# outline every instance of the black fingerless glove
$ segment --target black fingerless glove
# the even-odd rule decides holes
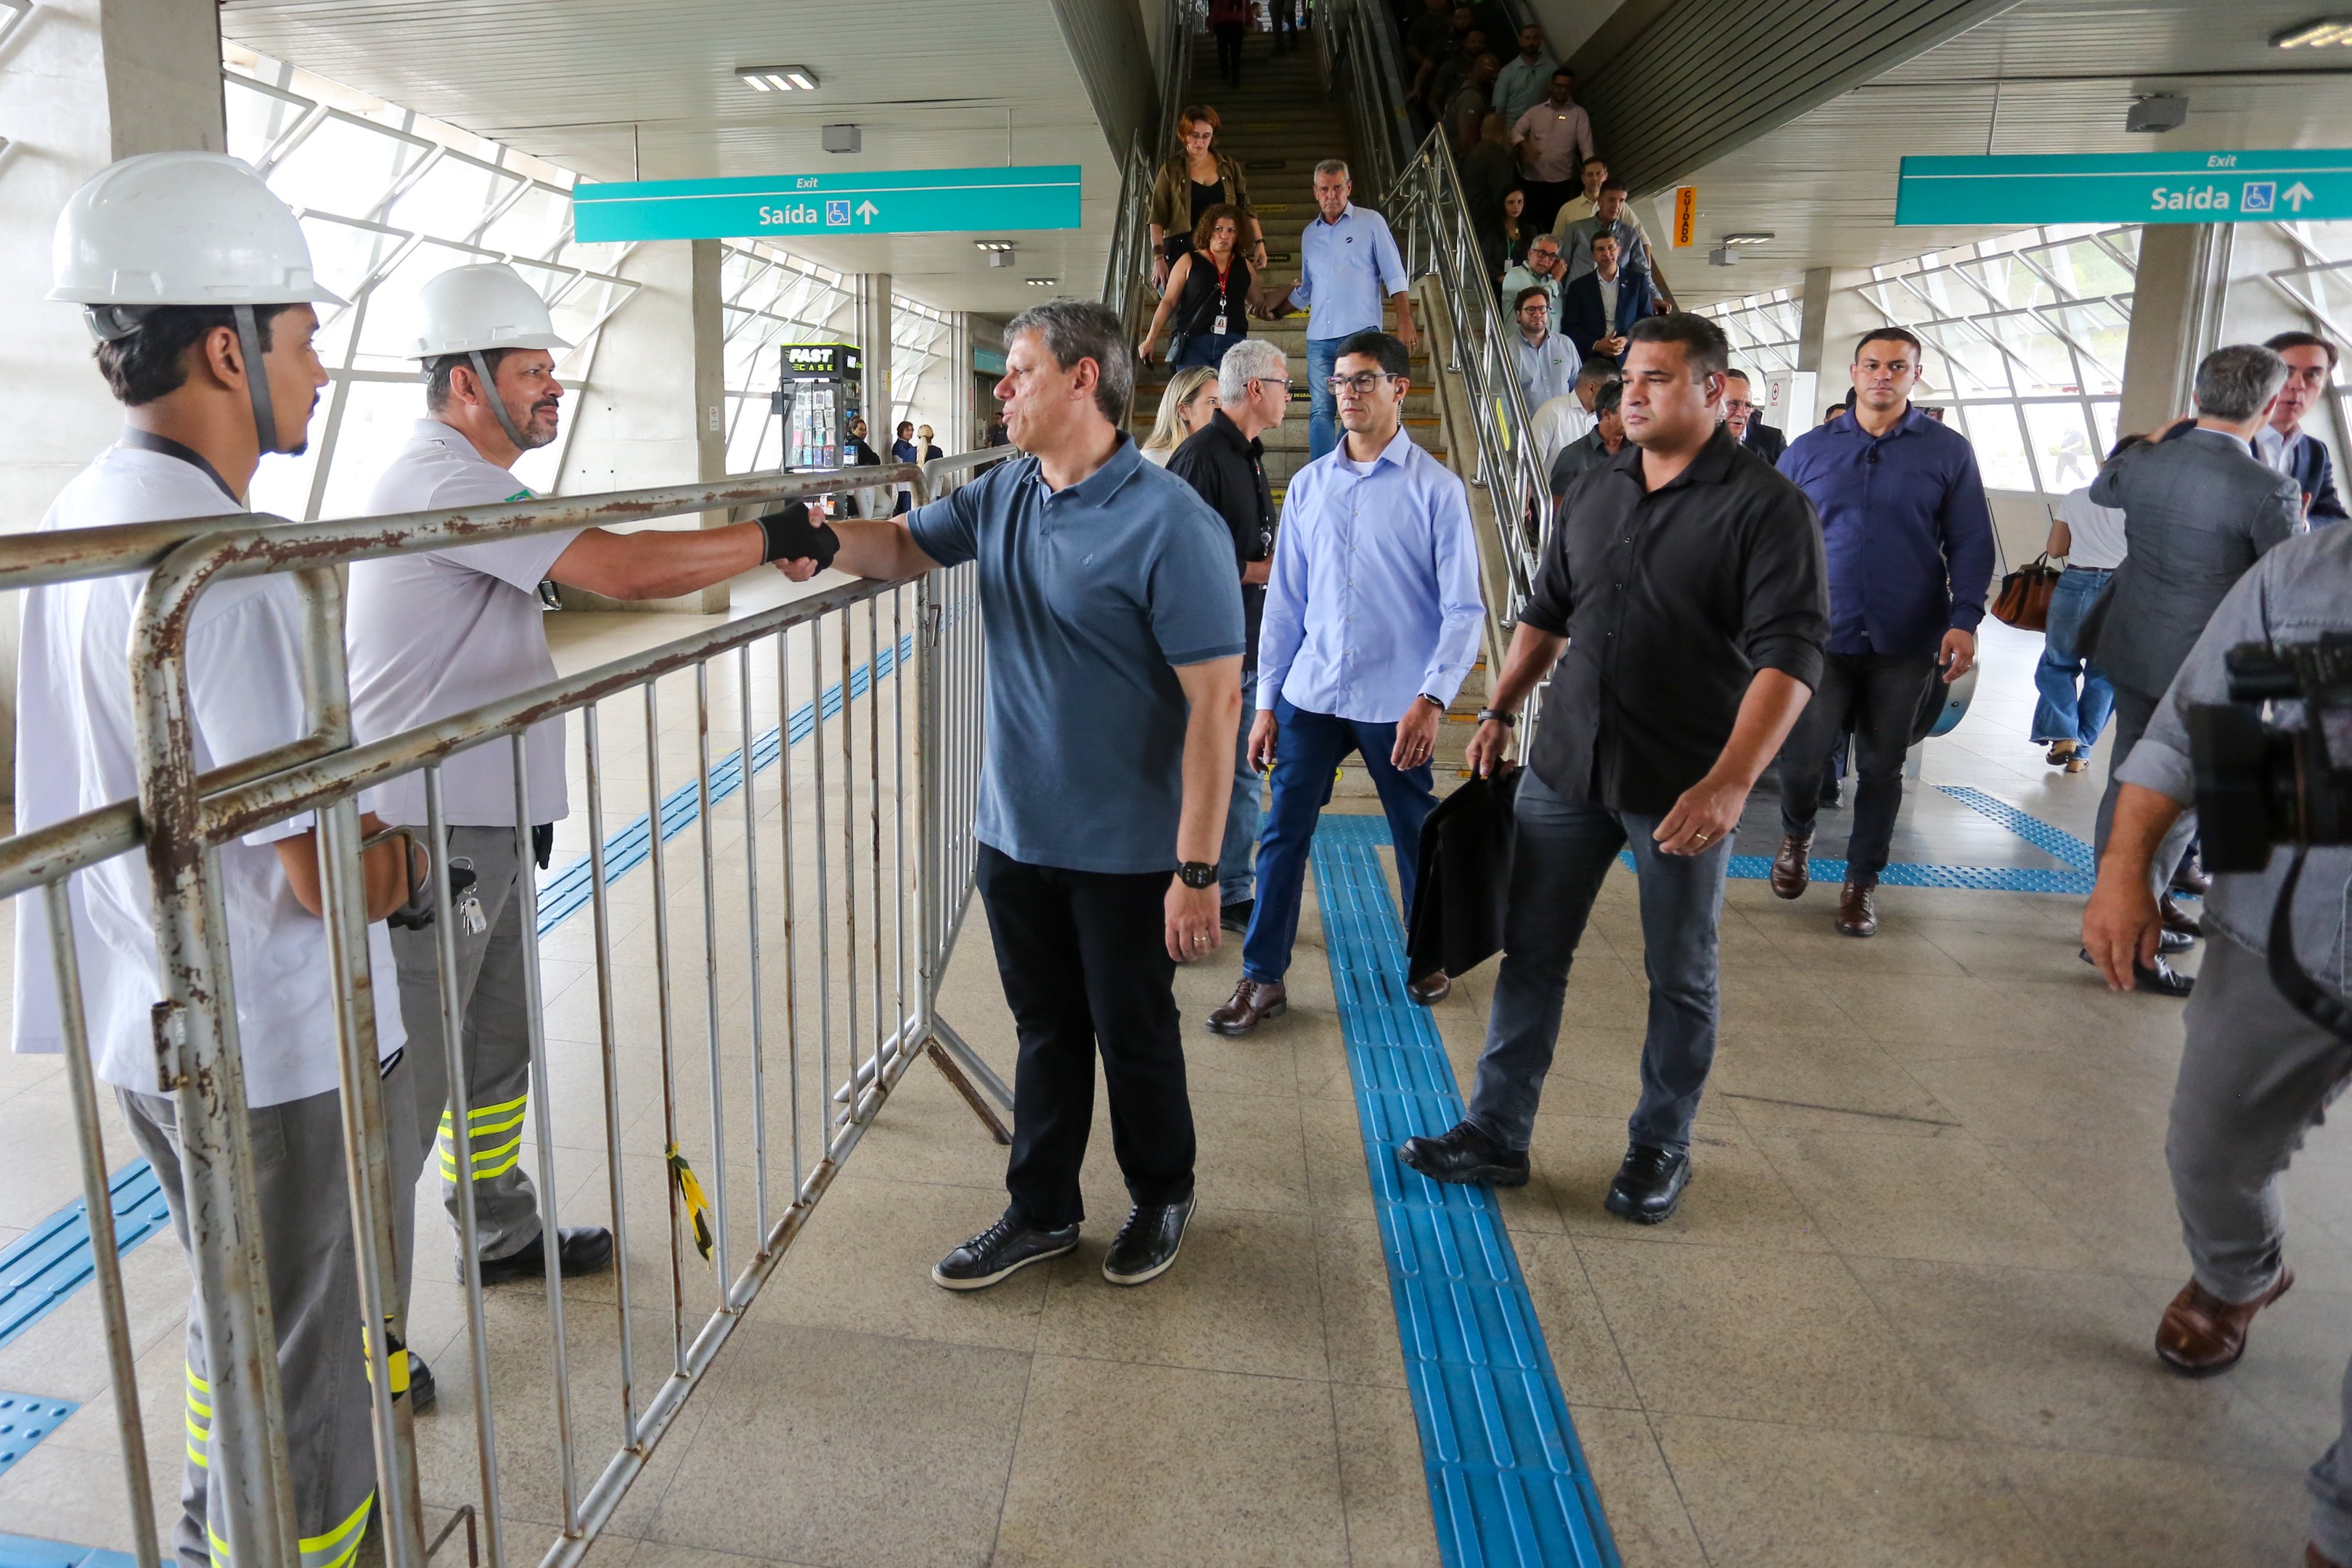
[[[793,559],[814,559],[822,569],[830,566],[840,546],[839,537],[828,524],[810,522],[810,511],[804,502],[792,501],[780,510],[756,519],[765,539],[763,563]]]

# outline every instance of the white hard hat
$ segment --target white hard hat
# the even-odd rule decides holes
[[[547,304],[540,292],[507,264],[494,263],[462,266],[441,273],[425,284],[418,294],[423,327],[406,353],[408,357],[430,361],[450,354],[519,348],[567,350],[573,345],[555,333]]]
[[[222,153],[165,151],[117,161],[81,186],[67,203],[54,230],[52,300],[94,305],[276,305],[305,302],[348,303],[317,283],[306,239],[293,213],[247,164]]]

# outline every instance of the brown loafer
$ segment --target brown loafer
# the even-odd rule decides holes
[[[2292,1272],[2283,1268],[2272,1289],[2244,1303],[2224,1302],[2192,1279],[2176,1296],[2165,1310],[2156,1339],[2156,1352],[2168,1366],[2187,1376],[2213,1376],[2235,1364],[2244,1353],[2249,1325],[2256,1312],[2285,1293],[2294,1281]]]
[[[1775,895],[1785,900],[1796,900],[1806,890],[1810,881],[1809,856],[1812,835],[1785,835],[1769,868],[1769,886]]]
[[[1844,883],[1836,916],[1836,928],[1841,934],[1859,938],[1874,936],[1879,925],[1874,908],[1875,880],[1849,878]]]
[[[1406,990],[1410,1000],[1423,1006],[1432,1006],[1445,1000],[1450,994],[1452,984],[1451,977],[1440,968],[1420,978],[1409,981]]]
[[[1212,1031],[1229,1036],[1242,1036],[1252,1032],[1262,1020],[1282,1015],[1286,1009],[1286,994],[1282,982],[1260,982],[1244,975],[1238,983],[1229,1001],[1211,1013],[1205,1022]]]
[[[2181,907],[2168,889],[2159,900],[2159,912],[2164,931],[2199,939],[2204,935],[2201,921]]]

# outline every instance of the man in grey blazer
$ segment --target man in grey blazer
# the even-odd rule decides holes
[[[2258,460],[2250,443],[2265,420],[2285,378],[2285,364],[2273,351],[2250,344],[2219,348],[2199,364],[2194,382],[2195,423],[2164,438],[2136,444],[2109,460],[2089,489],[2093,502],[2123,510],[2128,549],[2109,590],[2096,639],[2096,660],[2115,686],[2116,732],[2109,781],[2097,817],[2097,850],[2104,857],[2112,826],[2122,765],[2145,731],[2159,701],[2221,600],[2262,554],[2300,530],[2301,496],[2294,480]],[[2156,892],[2161,893],[2195,830],[2195,813],[2182,812],[2153,859]],[[2192,981],[2173,972],[2160,953],[2137,974],[2138,989],[2176,995],[2188,994]]]

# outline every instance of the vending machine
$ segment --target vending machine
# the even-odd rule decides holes
[[[783,426],[783,466],[792,471],[843,467],[851,425],[861,416],[862,353],[856,346],[845,344],[786,344],[782,347],[782,370],[773,406]]]

